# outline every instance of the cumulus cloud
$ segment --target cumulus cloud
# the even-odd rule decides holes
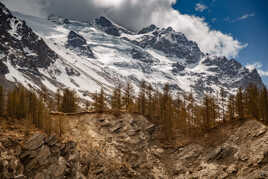
[[[166,27],[171,26],[176,30],[185,34],[188,39],[196,41],[203,52],[221,56],[236,57],[239,51],[246,46],[246,44],[242,44],[230,35],[211,29],[204,19],[199,17],[180,13],[180,12],[172,8],[172,4],[176,3],[176,0],[145,0],[147,1],[139,0],[2,0],[12,9],[23,13],[37,15],[41,16],[46,15],[53,14],[69,18],[83,20],[87,21],[102,15],[107,16],[117,23],[131,30],[136,31],[140,30],[142,28],[151,24],[155,24],[161,27]]]
[[[262,69],[263,67],[263,65],[259,62],[258,62],[251,64],[247,64],[246,67],[248,69],[251,71],[255,69],[257,70],[259,74],[263,77],[268,77],[268,70],[266,71]]]
[[[197,3],[195,7],[195,10],[201,12],[205,11],[205,10],[209,8],[205,5],[200,3]]]

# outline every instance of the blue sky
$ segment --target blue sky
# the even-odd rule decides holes
[[[264,74],[268,69],[268,13],[267,9],[268,5],[268,0],[199,0],[179,0],[173,7],[174,9],[178,9],[182,14],[186,14],[198,16],[204,18],[206,23],[208,23],[211,28],[222,32],[226,34],[229,34],[239,41],[244,44],[249,44],[246,48],[242,49],[236,59],[244,65],[250,64],[254,64],[261,71],[263,71],[262,76],[265,83],[268,87],[268,74]]]

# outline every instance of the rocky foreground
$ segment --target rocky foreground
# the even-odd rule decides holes
[[[235,121],[219,129],[214,129],[207,134],[196,138],[188,138],[178,133],[178,139],[174,146],[168,145],[158,137],[159,129],[151,123],[141,116],[136,115],[124,114],[118,117],[106,114],[83,114],[85,115],[67,116],[53,115],[55,121],[60,118],[63,122],[62,138],[58,138],[53,135],[49,136],[26,124],[25,121],[0,120],[0,178],[34,178],[38,179],[71,178],[105,178],[109,179],[116,178],[170,178],[174,179],[187,178],[247,178],[251,179],[258,178],[268,178],[268,138],[267,127],[260,123],[254,120]]]

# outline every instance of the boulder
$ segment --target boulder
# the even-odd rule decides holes
[[[39,133],[34,134],[32,137],[31,137],[24,143],[23,148],[26,150],[35,150],[42,146],[44,143],[45,138],[46,138],[45,134]]]

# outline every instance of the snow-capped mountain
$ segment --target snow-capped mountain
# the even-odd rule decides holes
[[[54,16],[50,16],[46,19],[24,15],[14,12],[14,17],[5,6],[0,3],[0,81],[5,84],[17,82],[22,84],[27,87],[38,89],[44,86],[53,92],[60,87],[68,87],[78,91],[79,95],[86,98],[87,94],[94,92],[104,86],[107,91],[110,91],[113,87],[119,83],[125,83],[128,79],[137,87],[142,80],[152,83],[156,88],[162,88],[164,83],[169,83],[174,92],[189,92],[191,91],[200,96],[207,92],[217,92],[221,87],[230,93],[235,92],[238,87],[244,87],[250,83],[256,83],[259,87],[263,85],[261,78],[256,70],[250,71],[244,67],[234,59],[230,60],[224,57],[217,57],[202,53],[198,46],[195,42],[188,40],[182,33],[174,31],[172,28],[160,28],[153,25],[145,28],[138,32],[132,32],[118,25],[107,18],[101,17],[92,22],[80,22],[66,19]]]

